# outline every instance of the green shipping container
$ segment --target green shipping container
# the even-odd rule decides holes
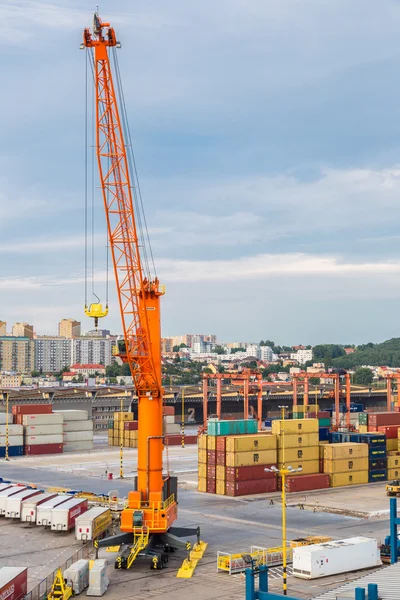
[[[258,424],[256,420],[236,420],[232,421],[208,421],[207,434],[211,436],[225,436],[229,435],[252,434],[256,434],[258,429]]]
[[[108,423],[108,429],[113,429],[114,425],[114,421],[113,420],[109,420]]]
[[[368,414],[366,413],[359,413],[359,424],[362,425],[368,425]]]
[[[330,427],[331,423],[331,419],[329,418],[321,418],[323,419],[319,419],[319,427]]]
[[[292,417],[294,419],[303,419],[304,417],[304,413],[302,412],[293,412]]]

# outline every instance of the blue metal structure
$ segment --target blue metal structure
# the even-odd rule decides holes
[[[391,560],[391,564],[397,563],[398,558],[398,525],[400,525],[400,518],[397,517],[397,498],[390,498],[390,540]]]

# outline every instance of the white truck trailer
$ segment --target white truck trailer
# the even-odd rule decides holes
[[[97,539],[102,534],[110,527],[112,520],[111,512],[109,508],[99,507],[93,507],[75,519],[75,535],[77,540],[86,541]]]
[[[21,506],[23,501],[36,496],[40,495],[44,490],[40,490],[27,488],[21,491],[6,498],[5,509],[5,514],[4,512],[6,518],[19,519],[21,514]]]
[[[297,547],[293,549],[293,575],[299,578],[312,579],[379,566],[382,564],[380,558],[380,553],[377,540],[364,537],[354,537],[352,538],[332,541],[325,543],[307,546]]]
[[[52,512],[53,508],[71,499],[71,495],[58,495],[53,498],[37,506],[37,511],[36,524],[41,525],[47,527],[51,526]]]
[[[56,493],[43,492],[43,493],[37,495],[22,501],[21,509],[21,513],[20,517],[22,522],[36,523],[37,513],[37,509],[39,505],[53,498],[57,497]]]

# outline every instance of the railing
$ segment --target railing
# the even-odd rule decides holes
[[[246,552],[234,554],[218,551],[217,564],[217,570],[228,572],[229,574],[233,574],[242,572],[252,564],[254,568],[262,565],[273,566],[281,565],[283,562],[283,548],[271,548],[267,549],[262,547],[252,546],[250,552]],[[292,562],[293,550],[289,546],[286,550],[286,556],[287,562]]]
[[[58,567],[30,591],[22,600],[43,600],[47,598],[47,595],[51,588],[57,571],[60,567],[63,573],[70,565],[78,560],[87,558],[89,555],[92,548],[92,543],[87,543],[80,548],[77,552]]]

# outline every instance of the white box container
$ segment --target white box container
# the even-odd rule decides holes
[[[63,452],[89,451],[94,449],[93,448],[93,442],[92,440],[90,441],[80,441],[68,442],[64,442],[63,448]]]
[[[58,495],[53,498],[37,506],[37,512],[36,525],[49,526],[51,525],[52,511],[54,507],[58,506],[63,503],[71,500],[71,495]]]
[[[24,427],[24,432],[25,436],[38,436],[59,435],[63,434],[63,425],[61,422],[60,424],[46,425],[28,425]]]
[[[63,424],[63,414],[51,413],[53,414],[39,414],[23,415],[23,425],[50,425]]]
[[[175,422],[175,415],[164,415],[164,422],[167,424],[174,424]]]
[[[71,498],[66,502],[53,508],[52,510],[51,523],[51,530],[62,531],[71,531],[74,527],[76,518],[88,510],[88,502],[86,499],[78,498]]]
[[[23,435],[23,425],[15,424],[12,423],[8,425],[8,435],[19,436]],[[0,425],[0,436],[6,436],[6,425]]]
[[[7,419],[5,411],[4,413],[2,413],[4,412],[0,413],[0,425],[5,425]],[[13,415],[10,413],[8,413],[8,423],[11,424],[13,423]]]
[[[88,431],[93,431],[93,421],[89,420],[81,420],[77,421],[65,421],[64,424],[64,432]]]
[[[32,445],[55,444],[62,444],[64,440],[63,434],[41,435],[29,435],[25,436],[25,445]]]
[[[381,565],[380,554],[377,540],[360,536],[341,540],[337,540],[321,544],[299,547],[293,549],[293,575],[299,578],[312,579],[369,568]]]
[[[21,486],[13,485],[10,487],[8,487],[0,492],[0,515],[4,515],[5,514],[6,502],[8,497],[21,491],[27,489],[25,486]]]
[[[11,488],[9,487],[14,487],[13,484],[9,483],[1,483],[0,486],[0,491],[2,491]]]
[[[19,519],[21,514],[21,506],[23,501],[41,494],[43,490],[31,489],[25,488],[25,489],[10,496],[6,498],[5,507],[5,511],[4,513],[6,518]]]
[[[69,568],[65,570],[63,576],[67,580],[67,584],[73,588],[75,595],[77,595],[84,591],[89,585],[89,560],[81,559],[71,564]]]
[[[24,440],[23,435],[13,435],[8,437],[8,445],[11,446],[23,446],[24,444]],[[1,436],[0,439],[0,447],[5,447],[6,445],[6,436]]]
[[[53,414],[62,414],[65,422],[66,421],[88,420],[88,411],[86,410],[58,410],[53,412],[55,413]]]
[[[111,524],[112,520],[110,509],[102,507],[93,507],[76,519],[75,524],[75,536],[77,540],[84,541],[89,541],[94,539],[106,531]]]
[[[106,592],[109,585],[109,580],[107,574],[107,561],[104,559],[97,559],[93,561],[93,565],[89,573],[89,588],[87,592],[87,596],[102,596]]]
[[[58,496],[56,493],[51,493],[45,492],[22,501],[20,518],[22,522],[36,523],[37,515],[37,507],[47,501]]]
[[[179,424],[166,423],[164,426],[165,435],[166,434],[178,434],[181,432],[181,428]]]
[[[64,442],[76,442],[93,441],[93,431],[71,431],[69,432],[65,432],[64,435]]]

